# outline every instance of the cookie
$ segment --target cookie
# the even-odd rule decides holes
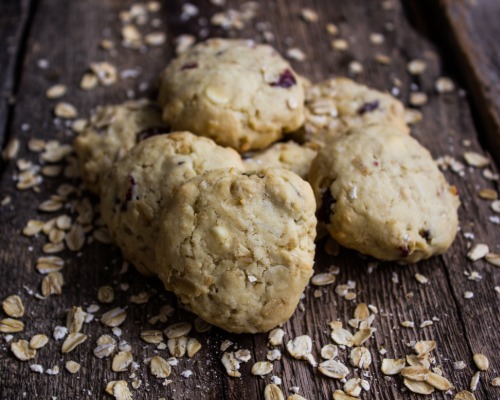
[[[304,145],[300,145],[290,140],[289,142],[277,143],[266,149],[250,155],[243,160],[247,171],[256,170],[269,167],[284,168],[294,172],[303,178],[307,177],[311,164],[317,153],[317,151]]]
[[[394,260],[406,263],[411,263],[445,252],[454,240],[458,225],[457,211],[459,204],[456,188],[449,185],[433,160],[430,153],[409,135],[402,135],[395,127],[384,125],[373,125],[352,130],[326,144],[312,163],[309,179],[314,191],[318,205],[318,220],[324,222],[332,237],[342,245],[382,260]]]
[[[300,140],[315,143],[322,146],[329,137],[337,137],[354,128],[376,123],[394,126],[398,130],[403,133],[409,133],[404,107],[400,101],[390,95],[357,83],[349,79],[339,77],[309,86],[306,91],[306,118],[304,126],[299,132]]]
[[[188,180],[209,170],[220,168],[234,168],[243,169],[241,158],[235,150],[218,146],[210,139],[196,136],[187,132],[179,132],[149,138],[139,143],[111,168],[110,173],[105,177],[101,197],[101,212],[112,237],[121,249],[126,259],[132,262],[141,273],[150,275],[154,273],[155,265],[155,244],[158,236],[159,224],[159,212],[166,206],[178,187]]]
[[[210,39],[193,47],[172,61],[161,76],[159,101],[163,109],[163,118],[174,130],[187,130],[199,135],[208,136],[221,145],[232,147],[240,151],[246,151],[265,148],[282,137],[284,133],[296,130],[304,123],[304,92],[302,80],[293,70],[289,63],[282,58],[272,47],[248,40]]]
[[[89,120],[86,127],[75,139],[75,150],[78,156],[82,178],[88,189],[95,193],[99,194],[102,177],[116,161],[123,157],[138,141],[151,134],[167,131],[161,117],[161,113],[157,104],[146,100],[137,100],[115,105],[107,105],[97,108],[94,114]]]
[[[227,171],[221,170],[208,172],[185,183],[176,194],[173,201],[163,214],[157,247],[158,257],[164,264],[158,273],[167,290],[173,291],[188,308],[207,322],[231,332],[265,332],[288,320],[293,313],[313,271],[315,228],[316,224],[314,195],[309,184],[290,171],[282,169],[266,169],[256,172],[242,172],[234,170]]]

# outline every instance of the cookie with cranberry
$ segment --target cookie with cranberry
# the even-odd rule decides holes
[[[318,206],[318,220],[325,224],[330,234],[339,244],[382,260],[389,260],[411,263],[445,252],[454,240],[458,225],[457,211],[459,204],[456,188],[448,184],[428,151],[413,138],[388,125],[371,125],[366,127],[354,129],[326,144],[319,152],[312,164],[309,179],[314,191]]]
[[[304,94],[303,81],[293,70],[289,63],[278,54],[276,50],[267,45],[257,44],[250,40],[210,39],[193,47],[172,61],[161,76],[159,101],[163,109],[163,117],[166,123],[176,130],[187,130],[199,135],[208,136],[221,145],[231,147],[243,152],[267,147],[282,137],[284,133],[298,129],[304,123]]]
[[[313,271],[316,225],[314,196],[310,185],[291,171],[277,168],[251,172],[220,170],[210,171],[187,182],[177,191],[169,207],[165,209],[161,218],[160,237],[157,243],[158,258],[163,265],[159,269],[159,276],[167,289],[173,291],[185,306],[207,322],[231,332],[242,333],[265,332],[287,321],[293,313]]]
[[[132,262],[140,272],[151,275],[155,273],[155,246],[159,229],[159,213],[168,204],[177,188],[185,182],[207,171],[220,168],[235,168],[244,170],[240,155],[233,149],[219,146],[210,139],[196,136],[188,132],[178,132],[165,135],[154,136],[139,143],[114,165],[105,177],[101,197],[101,213],[113,239],[121,249],[126,259]],[[171,229],[175,232],[178,228],[172,225]]]
[[[88,189],[99,195],[102,178],[112,165],[121,158],[139,141],[148,136],[169,131],[162,120],[159,105],[146,100],[137,100],[114,105],[106,105],[98,107],[88,121],[86,126],[75,140],[75,150],[78,156],[82,177]]]
[[[400,133],[409,134],[409,129],[406,122],[405,109],[401,102],[389,94],[368,87],[346,78],[339,77],[330,79],[320,83],[311,85],[307,88],[306,93],[305,113],[306,117],[304,126],[297,135],[301,140],[314,143],[321,147],[329,137],[337,137],[351,129],[376,123],[394,126]]]

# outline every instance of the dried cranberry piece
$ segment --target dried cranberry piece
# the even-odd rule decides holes
[[[138,143],[151,137],[163,134],[166,134],[171,133],[170,128],[166,127],[152,127],[143,130],[136,134],[136,143]]]
[[[297,82],[295,77],[292,72],[288,69],[287,69],[281,73],[279,77],[278,81],[271,83],[271,86],[276,87],[288,88],[295,85]]]
[[[421,229],[419,232],[420,236],[425,239],[428,244],[430,244],[432,239],[431,235],[430,230],[426,229]]]
[[[136,183],[134,178],[132,176],[128,176],[127,181],[127,187],[122,205],[122,211],[126,211],[128,203],[132,198],[133,189]]]
[[[192,69],[194,69],[198,67],[198,63],[196,62],[189,62],[182,65],[181,70]]]
[[[379,107],[380,104],[378,100],[375,100],[375,101],[364,103],[358,110],[358,114],[361,115],[365,114],[365,113],[374,111],[375,110]]]
[[[318,219],[326,223],[330,223],[330,218],[332,213],[332,209],[331,208],[336,202],[336,201],[331,194],[331,192],[329,188],[327,188],[323,193],[321,199],[321,206],[319,210],[317,212]]]
[[[400,247],[402,257],[408,257],[410,254],[410,250],[411,250],[408,244],[403,245],[405,246]]]

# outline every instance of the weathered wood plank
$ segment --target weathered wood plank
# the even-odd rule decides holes
[[[0,75],[3,79],[0,83],[0,146],[4,141],[10,113],[10,108],[15,99],[15,89],[18,78],[18,67],[22,57],[24,42],[30,17],[30,13],[33,6],[31,0],[16,1],[14,0],[5,0],[0,3]]]
[[[263,387],[270,382],[271,374],[262,379],[249,375],[253,362],[265,360],[267,335],[230,335],[215,328],[210,334],[192,334],[203,343],[203,350],[192,360],[182,358],[171,376],[173,383],[165,387],[150,375],[143,361],[157,352],[166,358],[168,354],[140,341],[139,334],[164,304],[177,305],[173,296],[164,292],[156,280],[143,278],[132,270],[120,275],[121,259],[118,250],[95,243],[86,246],[79,257],[67,251],[63,295],[42,301],[28,295],[22,285],[37,290],[42,277],[34,271],[33,264],[44,242],[42,238],[28,239],[19,235],[27,220],[37,216],[36,206],[49,196],[64,178],[49,179],[42,186],[41,193],[15,191],[11,178],[16,167],[11,163],[0,181],[0,200],[10,194],[13,203],[0,209],[0,238],[4,245],[0,251],[0,298],[18,292],[27,304],[26,331],[14,338],[29,338],[36,333],[50,334],[55,326],[65,324],[65,310],[74,305],[86,306],[96,302],[97,287],[109,284],[117,289],[117,297],[112,306],[103,305],[102,310],[128,305],[128,317],[122,328],[122,338],[131,344],[139,369],[136,373],[144,382],[134,394],[134,398],[263,399]],[[499,373],[499,359],[494,357],[499,333],[487,326],[498,327],[499,319],[494,310],[499,301],[492,287],[499,284],[492,267],[480,261],[472,267],[465,259],[467,241],[460,235],[448,255],[412,266],[381,265],[371,273],[366,272],[367,261],[345,250],[337,259],[324,255],[322,243],[318,248],[317,270],[324,270],[333,264],[341,268],[337,283],[355,282],[358,300],[378,306],[380,313],[374,324],[378,331],[368,344],[374,360],[370,371],[372,387],[369,398],[421,398],[401,391],[402,381],[397,378],[387,382],[380,372],[380,347],[385,346],[388,357],[400,357],[411,352],[406,343],[416,339],[435,339],[438,343],[437,362],[457,388],[465,390],[474,371],[471,359],[473,352],[480,350],[490,356],[491,370],[478,388],[477,397],[483,400],[499,394],[485,382]],[[455,93],[440,97],[432,90],[435,79],[442,74],[441,61],[435,49],[411,28],[399,3],[391,10],[384,10],[378,3],[358,0],[348,2],[314,1],[311,6],[321,14],[318,24],[308,24],[298,19],[300,9],[312,2],[279,0],[275,2],[262,1],[256,21],[268,23],[276,38],[275,46],[283,52],[293,45],[306,52],[307,60],[296,64],[297,70],[316,81],[334,74],[344,75],[351,60],[360,60],[365,68],[361,81],[382,89],[392,88],[394,77],[402,81],[402,98],[406,101],[412,80],[405,71],[407,60],[418,57],[427,60],[429,70],[418,83],[430,96],[430,104],[423,108],[425,118],[413,133],[437,157],[448,153],[459,159],[464,150],[462,140],[469,139],[473,149],[480,150],[478,136],[470,117],[468,100]],[[42,98],[46,88],[57,81],[71,87],[65,99],[77,106],[82,116],[97,104],[125,100],[127,88],[137,91],[141,81],[152,87],[157,75],[172,56],[172,46],[154,49],[144,54],[120,48],[116,57],[111,57],[97,48],[107,29],[115,43],[119,43],[117,13],[131,4],[97,0],[65,2],[59,1],[41,1],[30,36],[11,133],[25,143],[31,137],[69,141],[68,132],[55,126],[50,112],[54,104]],[[91,337],[71,354],[60,355],[60,342],[51,341],[33,361],[47,368],[57,365],[62,369],[65,361],[72,359],[82,363],[82,370],[75,376],[63,371],[57,376],[38,375],[29,371],[29,364],[14,360],[6,344],[0,344],[0,398],[20,399],[25,391],[30,397],[104,398],[103,389],[109,380],[129,379],[130,373],[113,373],[110,359],[97,360],[92,354],[96,338],[110,330],[93,321],[83,329]],[[321,290],[321,297],[315,297],[313,288],[307,289],[303,307],[285,326],[287,340],[301,334],[308,334],[314,339],[314,354],[318,360],[321,346],[330,342],[328,322],[337,319],[347,323],[356,305],[338,297],[331,286]],[[477,171],[467,171],[464,179],[448,173],[449,179],[458,186],[464,205],[460,211],[463,231],[473,230],[478,240],[497,247],[498,227],[489,222],[488,204],[476,197],[477,185],[488,186]],[[274,363],[274,374],[283,379],[283,389],[287,394],[292,386],[299,386],[301,395],[309,399],[331,398],[332,392],[343,385],[320,375],[304,361],[293,360],[282,347],[283,359]],[[142,73],[137,80],[123,80],[116,86],[84,92],[76,88],[89,62],[109,59],[121,69],[141,67]],[[170,45],[179,33],[199,33],[206,27],[210,35],[226,35],[224,31],[198,24],[198,17],[184,22],[179,18],[182,2],[172,2],[158,15],[167,23],[159,28],[168,31]],[[241,366],[242,379],[228,378],[220,363],[220,344],[228,339],[239,348],[249,348],[253,354],[252,361]],[[347,52],[332,51],[325,29],[326,22],[335,22],[351,46]],[[441,319],[425,329],[406,329],[399,327],[402,320],[413,320],[418,325],[434,316]],[[154,292],[146,305],[129,304],[129,297],[144,290]],[[476,283],[467,281],[462,270],[473,268],[483,274],[483,281]],[[386,40],[382,47],[371,46],[368,39],[371,32],[383,32]],[[193,316],[178,307],[169,321],[193,320]],[[380,65],[373,59],[377,51],[392,56],[391,66]],[[220,9],[199,1],[201,16],[207,18]],[[256,37],[255,21],[235,36]],[[463,371],[454,371],[452,365],[455,360],[465,360],[469,366]],[[417,271],[430,279],[429,285],[418,284],[413,277]],[[36,65],[40,57],[49,60],[49,70],[40,70]],[[462,292],[471,289],[477,295],[473,300],[463,301]],[[23,147],[20,156],[35,161],[38,157]],[[238,8],[245,2],[233,0],[226,7]],[[179,376],[186,368],[194,373],[189,379]],[[24,122],[31,125],[30,132],[19,129]],[[347,351],[342,350],[341,359],[347,362]],[[436,399],[447,398],[442,394],[435,394]],[[395,29],[387,31],[387,22]],[[349,376],[361,376],[358,371]]]
[[[427,2],[426,7],[435,19],[445,45],[449,46],[454,52],[454,59],[461,72],[468,90],[472,97],[475,110],[481,118],[481,127],[485,127],[482,133],[497,163],[500,163],[500,71],[499,67],[500,59],[500,47],[496,40],[500,33],[498,18],[500,14],[500,2],[493,0],[463,0],[459,1],[447,0],[441,0],[436,2]]]

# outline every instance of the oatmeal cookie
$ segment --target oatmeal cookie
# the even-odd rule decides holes
[[[305,145],[300,145],[290,140],[289,142],[277,143],[266,149],[249,155],[244,160],[245,167],[248,171],[271,167],[284,168],[292,171],[303,178],[307,177],[311,164],[317,153],[317,151]]]
[[[193,47],[172,61],[161,75],[159,102],[163,108],[163,118],[174,130],[187,130],[199,135],[208,136],[221,145],[232,147],[240,151],[246,151],[265,148],[282,137],[284,133],[298,129],[304,123],[304,96],[303,81],[293,70],[289,63],[282,58],[272,47],[256,43],[250,40],[210,39]]]
[[[306,91],[306,118],[304,126],[296,135],[301,141],[316,143],[321,147],[328,138],[340,136],[352,128],[378,123],[394,126],[398,131],[408,134],[409,130],[406,120],[405,109],[401,102],[389,94],[364,86],[346,78],[338,77],[316,84],[310,85]]]
[[[75,139],[75,150],[78,155],[82,177],[88,189],[99,195],[101,180],[107,170],[140,140],[144,137],[156,132],[168,132],[161,118],[161,113],[158,105],[146,100],[137,100],[115,105],[106,105],[97,108],[94,114],[89,120],[86,127]]]
[[[230,332],[265,332],[288,320],[293,313],[313,271],[315,229],[316,225],[314,196],[309,184],[292,172],[284,169],[266,169],[256,172],[241,172],[233,169],[208,172],[185,183],[176,194],[169,208],[163,213],[157,247],[158,257],[164,263],[158,274],[167,289],[173,291],[188,308],[203,319]]]
[[[110,173],[105,176],[101,199],[101,212],[104,220],[108,226],[111,236],[121,249],[125,257],[135,265],[140,272],[150,275],[155,273],[155,246],[158,235],[160,211],[166,207],[178,187],[188,180],[207,171],[219,168],[235,168],[244,170],[240,155],[234,150],[216,145],[212,140],[185,132],[178,132],[165,135],[154,136],[139,143],[111,168]]]
[[[449,185],[426,149],[408,135],[402,135],[395,127],[384,125],[373,125],[354,129],[326,144],[312,164],[309,179],[314,191],[318,206],[318,220],[324,222],[332,237],[342,245],[382,260],[394,260],[411,263],[445,252],[454,240],[458,225],[457,211],[459,204],[456,188]]]

